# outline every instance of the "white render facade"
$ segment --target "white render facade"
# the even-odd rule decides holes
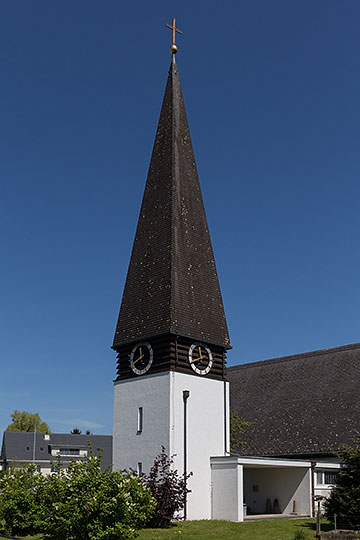
[[[115,469],[133,469],[148,472],[152,465],[155,457],[159,454],[163,444],[169,457],[175,455],[175,467],[181,475],[184,471],[184,408],[183,391],[189,391],[187,402],[187,443],[186,447],[187,459],[187,472],[192,471],[193,475],[188,482],[188,487],[192,492],[188,494],[187,519],[212,519],[211,493],[212,487],[210,461],[211,456],[225,456],[229,448],[229,386],[227,382],[171,371],[115,382],[114,397],[113,461]]]
[[[224,458],[216,457],[211,459],[213,490],[213,519],[225,519],[233,521],[243,521],[249,509],[254,514],[261,515],[266,513],[267,500],[271,509],[268,513],[292,515],[292,513],[304,516],[310,516],[312,512],[311,463],[306,461],[252,457],[247,458],[234,456]]]
[[[312,472],[312,462],[304,460],[277,458],[228,456],[211,458],[212,495],[212,519],[224,519],[232,521],[244,521],[248,513],[265,517],[268,513],[274,515],[313,516],[313,496],[319,496],[328,497],[334,484],[321,484],[327,478],[333,480],[341,467],[340,463],[335,460],[331,462],[323,461],[318,463]]]
[[[168,371],[114,382],[114,398],[113,461],[115,470],[131,469],[141,472],[149,472],[155,458],[164,446],[168,456],[175,456],[174,466],[181,475],[184,471],[184,405],[183,392],[188,390],[186,437],[187,471],[193,473],[188,482],[187,519],[222,519],[243,522],[249,512],[256,515],[265,514],[268,499],[274,514],[312,516],[312,495],[329,495],[332,486],[323,483],[340,469],[340,464],[335,461],[318,463],[313,475],[311,462],[304,460],[230,456],[229,409],[229,383],[172,371]],[[279,506],[275,510],[275,499]]]

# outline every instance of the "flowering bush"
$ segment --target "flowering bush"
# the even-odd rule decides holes
[[[42,509],[43,530],[49,540],[122,540],[135,538],[137,530],[141,528],[153,513],[156,503],[152,497],[149,489],[145,488],[139,479],[132,475],[119,472],[102,471],[100,467],[100,458],[92,455],[84,462],[76,461],[71,464],[68,469],[59,468],[58,472],[49,477],[44,495]]]
[[[40,494],[43,490],[43,486],[46,481],[45,478],[37,474],[35,465],[29,465],[28,467],[22,468],[13,468],[2,472],[0,476],[0,520],[1,528],[5,533],[23,535],[32,534],[41,530],[42,525],[41,521],[40,498]]]
[[[3,520],[5,532],[21,535],[42,532],[48,540],[129,540],[137,537],[137,532],[153,514],[156,504],[150,492],[139,479],[132,475],[101,470],[100,465],[101,458],[93,456],[92,451],[90,457],[82,462],[75,461],[66,469],[58,463],[57,472],[48,477],[36,474],[34,466],[4,473],[0,478],[0,521]]]

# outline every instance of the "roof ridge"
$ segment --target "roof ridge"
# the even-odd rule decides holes
[[[292,355],[285,356],[272,358],[258,361],[245,363],[227,367],[227,371],[230,371],[238,369],[245,369],[259,366],[259,365],[280,363],[298,359],[301,358],[308,358],[314,356],[319,356],[327,354],[332,352],[339,351],[344,351],[353,349],[360,348],[360,343],[354,343],[352,344],[344,345],[336,347],[311,351],[303,353],[299,353]]]

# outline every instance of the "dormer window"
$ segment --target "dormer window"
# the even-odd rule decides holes
[[[78,448],[60,448],[59,450],[59,454],[63,456],[79,456],[80,454],[80,449]]]

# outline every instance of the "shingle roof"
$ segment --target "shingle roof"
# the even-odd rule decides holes
[[[49,440],[44,440],[44,434],[37,433],[35,441],[35,461],[41,461],[53,459],[49,452],[49,446],[58,447],[62,447],[87,448],[89,441],[95,454],[98,455],[98,449],[102,449],[102,467],[106,468],[112,464],[112,436],[108,435],[84,435],[57,433],[52,433]],[[1,456],[1,460],[14,461],[31,461],[33,457],[34,433],[28,432],[20,432],[4,431],[3,442]]]
[[[230,343],[212,247],[205,213],[177,67],[174,60],[170,68],[150,165],[135,238],[113,345],[114,349],[125,343],[152,336],[171,333],[187,336],[229,347]]]
[[[338,451],[341,445],[348,442],[360,428],[360,343],[355,344],[231,367],[227,369],[227,377],[230,382],[230,391],[231,407],[237,411],[242,419],[256,422],[251,428],[247,429],[243,436],[246,446],[239,448],[239,452],[246,455],[265,455],[269,456],[330,454]]]

